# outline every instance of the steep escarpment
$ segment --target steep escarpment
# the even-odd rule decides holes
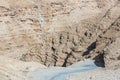
[[[52,75],[55,80],[62,76],[69,80],[80,80],[82,76],[82,80],[101,79],[106,79],[119,80],[120,68],[120,0],[0,0],[0,79],[5,80],[33,80],[32,76],[30,77],[27,76],[27,73],[36,71],[43,70],[43,75],[48,74],[50,78]],[[72,64],[79,61],[83,61],[82,66],[77,63],[78,68],[69,68]],[[88,71],[80,73],[81,71],[85,71],[96,67],[99,66],[106,67],[102,69]],[[90,62],[86,63],[85,62],[86,59],[90,59],[95,60],[96,65],[95,66],[92,60],[92,66]],[[41,73],[33,74],[37,78],[43,78],[46,80],[46,77],[42,77]],[[49,68],[45,69],[45,66],[63,66],[60,68]],[[55,76],[59,75],[59,71],[61,76]],[[65,74],[69,75],[66,77]],[[76,75],[76,70],[78,72]],[[101,63],[100,65],[97,63]],[[48,71],[48,73],[45,72]]]
[[[119,26],[120,10],[119,12],[120,7],[119,0],[74,0],[76,1],[68,0],[17,0],[8,0],[4,1],[2,0],[0,4],[0,27],[1,25],[0,34],[0,54],[6,56],[13,58],[14,58],[25,61],[33,61],[41,63],[47,66],[67,66],[79,61],[82,60],[90,58],[90,59],[94,59],[103,63],[103,65],[105,61],[105,66],[109,65],[112,62],[108,62],[111,61],[116,62],[116,59],[119,61],[119,49],[120,47],[115,44],[119,42],[120,33],[119,29],[120,25]],[[107,56],[111,56],[113,54],[114,50],[118,50],[116,57],[114,58],[115,60],[111,59],[112,58],[107,58]],[[112,46],[116,48],[114,49],[110,49]]]
[[[67,66],[72,64],[78,61],[88,58],[94,59],[103,63],[104,66],[104,56],[108,54],[105,54],[100,52],[104,50],[104,47],[107,47],[109,43],[110,45],[113,38],[114,39],[119,38],[119,26],[120,28],[119,22],[120,12],[118,11],[120,4],[119,6],[119,2],[117,3],[111,3],[111,7],[110,5],[109,2],[98,1],[97,4],[96,2],[93,1],[94,5],[96,3],[96,6],[88,8],[96,12],[93,12],[92,11],[88,13],[87,10],[85,13],[83,10],[83,14],[87,14],[82,16],[82,9],[78,10],[77,9],[73,9],[73,12],[69,13],[69,15],[67,14],[72,20],[73,21],[67,19],[69,18],[66,18],[66,15],[57,14],[51,18],[50,19],[52,20],[50,26],[48,26],[50,30],[49,30],[47,29],[49,33],[44,34],[44,39],[42,44],[41,45],[37,45],[33,48],[27,54],[23,55],[22,59],[25,60],[32,60],[41,62],[45,65],[50,66],[50,65],[55,66]],[[70,15],[72,15],[74,11],[78,11],[78,15],[80,11],[81,16],[80,14],[79,18],[80,17],[79,19],[78,16],[74,19],[78,19],[75,23],[73,19],[72,18],[74,17]],[[102,35],[106,35],[105,39],[102,38],[105,43],[100,40]],[[59,3],[55,3],[54,1],[50,4],[59,5],[60,5]],[[84,0],[80,5],[79,3],[79,7],[85,4]],[[86,8],[91,5],[90,2],[89,2],[87,6],[83,7]],[[66,20],[64,20],[65,17],[69,23],[66,24]],[[56,22],[54,19],[55,18],[60,22]],[[51,31],[51,30],[55,30],[55,32],[50,33]],[[52,26],[54,23],[54,21],[57,25]],[[86,20],[85,17],[88,15],[89,15]],[[59,20],[59,16],[61,16],[61,20]],[[63,31],[56,31],[57,29]],[[99,47],[99,42],[101,46],[102,45],[103,46]],[[48,17],[47,19],[52,16],[46,16]],[[116,34],[116,38],[111,36],[115,36]],[[112,27],[115,25],[116,25],[116,27]],[[106,65],[107,64],[106,62],[106,58],[105,61]],[[63,23],[62,24],[61,22],[65,22]],[[48,7],[51,8],[51,7],[52,6]],[[53,13],[52,13],[50,14],[55,14]],[[75,17],[77,16],[75,15],[74,15]],[[61,25],[63,26],[61,27],[60,27]],[[111,37],[111,38],[109,37],[110,35]],[[49,21],[48,19],[48,21],[47,24]],[[56,26],[55,28],[53,27]],[[63,27],[64,25],[64,29]]]

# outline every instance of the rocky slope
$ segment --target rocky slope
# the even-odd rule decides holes
[[[35,62],[25,62],[14,59],[9,58],[4,56],[0,56],[0,80],[33,80],[30,78],[26,77],[26,73],[30,71],[33,71],[37,69],[47,68],[45,66]]]
[[[42,43],[40,44],[35,44],[27,53],[23,54],[22,58],[20,59],[27,61],[31,61],[31,60],[40,62],[43,64],[48,66],[52,65],[57,66],[67,66],[73,64],[73,63],[84,59],[85,58],[89,58],[96,59],[102,61],[103,61],[103,57],[104,53],[100,53],[104,50],[105,47],[110,46],[106,44],[113,44],[109,42],[113,41],[111,39],[111,38],[115,40],[119,38],[120,34],[119,27],[120,27],[119,23],[120,11],[119,12],[120,6],[119,1],[105,0],[84,0],[86,1],[81,0],[71,1],[72,0],[65,1],[67,0],[59,1],[51,0],[47,1],[43,1],[41,0],[39,5],[38,6],[40,18],[39,22],[41,23],[42,35]],[[102,45],[101,43],[101,39],[103,39]],[[117,55],[120,55],[119,51]],[[100,36],[104,36],[103,38]]]
[[[119,47],[120,41],[120,1],[118,0],[74,0],[76,1],[70,0],[1,0],[0,7],[0,46],[0,55],[2,55],[16,59],[26,61],[33,61],[41,63],[47,66],[67,66],[79,61],[87,58],[94,59],[103,63],[106,67],[114,68],[119,68],[120,58],[120,45]],[[112,64],[110,63],[114,63],[114,67]]]

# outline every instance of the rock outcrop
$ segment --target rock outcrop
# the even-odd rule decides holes
[[[109,68],[107,67],[111,68],[109,67],[114,68],[118,68],[120,67],[119,63],[120,63],[119,57],[120,55],[120,51],[119,53],[120,49],[120,45],[119,47],[120,41],[120,18],[119,16],[113,24],[111,24],[111,25],[107,30],[102,33],[96,41],[96,47],[93,51],[92,49],[92,54],[88,55],[91,56],[95,56],[94,60],[95,59],[100,61],[103,60],[104,60],[105,64],[106,67]]]

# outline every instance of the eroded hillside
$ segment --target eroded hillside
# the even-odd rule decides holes
[[[105,59],[106,67],[112,61],[116,62],[117,60],[119,63],[120,50],[119,52],[120,46],[116,45],[119,44],[120,38],[120,4],[119,0],[74,0],[76,1],[70,0],[1,0],[0,7],[0,24],[1,28],[0,29],[0,54],[6,56],[20,60],[27,61],[33,61],[41,63],[47,66],[67,66],[84,59],[89,58],[94,59],[98,61],[104,61]],[[112,54],[116,56],[113,57],[111,56]],[[115,48],[116,49],[111,49],[111,47]],[[118,54],[117,55],[113,54],[114,53]]]

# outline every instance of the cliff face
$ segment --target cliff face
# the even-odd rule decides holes
[[[64,0],[1,0],[0,7],[0,27],[1,25],[0,32],[0,54],[3,55],[22,60],[27,61],[36,61],[41,63],[47,66],[53,65],[54,66],[67,66],[72,64],[75,62],[82,60],[86,58],[96,59],[97,61],[101,61],[104,59],[106,64],[104,65],[109,66],[112,60],[114,62],[118,61],[119,63],[120,50],[119,52],[120,46],[116,45],[119,41],[120,33],[120,7],[119,0]],[[115,49],[110,49],[113,47]]]

